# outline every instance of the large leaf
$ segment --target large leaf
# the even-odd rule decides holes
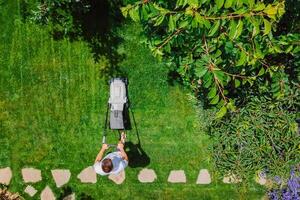
[[[245,52],[243,50],[240,54],[240,57],[236,64],[236,66],[241,66],[246,62],[247,56]]]
[[[229,36],[232,40],[234,38],[237,28],[237,26],[235,20],[231,20],[229,26]]]
[[[208,98],[211,99],[215,97],[217,93],[217,89],[215,85],[214,87],[210,88],[210,90],[208,94]]]
[[[264,20],[264,35],[266,35],[270,33],[271,29],[271,24],[268,20],[264,19],[263,22]]]
[[[200,78],[204,76],[208,70],[207,67],[203,66],[197,66],[195,70],[195,76],[196,74],[197,78]]]
[[[171,32],[175,30],[175,21],[172,15],[170,15],[168,24],[169,30],[170,32],[171,30]]]
[[[216,4],[218,9],[222,8],[223,4],[224,4],[224,0],[215,0],[216,2]]]
[[[218,29],[220,25],[220,20],[216,20],[213,26],[210,30],[208,34],[208,36],[213,36],[216,32]]]
[[[241,20],[240,19],[237,25],[237,29],[236,32],[234,36],[234,39],[238,38],[241,34],[243,30],[243,21]]]
[[[198,0],[188,0],[188,4],[192,6],[193,7],[198,7]]]
[[[225,104],[216,114],[216,118],[219,119],[223,117],[227,112],[227,107],[226,109]]]
[[[210,102],[211,105],[214,105],[218,103],[219,101],[219,95],[216,95]]]
[[[230,8],[232,5],[233,4],[233,0],[226,0],[224,6],[226,8]]]
[[[269,18],[275,19],[275,16],[277,12],[277,7],[273,6],[269,4],[264,10],[264,14],[265,12],[267,14]]]
[[[139,20],[139,13],[138,9],[134,8],[133,8],[129,10],[129,14],[132,19],[136,22],[140,21]]]

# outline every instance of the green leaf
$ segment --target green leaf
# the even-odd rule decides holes
[[[219,101],[219,95],[216,95],[210,102],[211,105],[214,105],[218,103]]]
[[[229,26],[229,35],[230,39],[233,39],[235,35],[237,26],[235,20],[231,20]]]
[[[271,29],[271,24],[268,20],[264,19],[263,22],[264,20],[264,35],[266,35],[270,33]]]
[[[130,17],[134,20],[132,21],[138,22],[139,20],[139,13],[138,9],[134,8],[132,9],[130,9],[129,12]]]
[[[168,28],[169,26],[169,31],[171,31],[171,32],[175,30],[175,21],[172,15],[170,15],[169,19]]]
[[[180,28],[184,28],[188,26],[189,24],[190,23],[186,20],[182,21],[181,21],[179,25]]]
[[[238,88],[239,87],[241,82],[239,81],[241,80],[235,79],[235,88]]]
[[[195,70],[195,75],[199,78],[203,77],[206,73],[208,71],[207,67],[203,66],[197,66]]]
[[[265,71],[264,67],[262,67],[259,72],[258,75],[259,76],[263,75],[265,72]]]
[[[224,0],[216,0],[216,4],[218,9],[222,8],[223,4],[224,4]]]
[[[236,34],[235,32],[234,39],[238,38],[241,34],[243,30],[243,21],[241,20],[239,20],[237,27]]]
[[[213,26],[210,30],[208,34],[209,37],[214,35],[218,29],[220,25],[220,20],[216,20]]]
[[[252,37],[256,36],[260,31],[260,27],[258,26],[260,26],[259,21],[254,18],[252,18],[251,21],[253,26],[253,30]]]
[[[240,57],[236,64],[236,66],[241,66],[246,62],[247,56],[245,52],[243,50],[240,54]]]
[[[224,82],[225,75],[223,71],[219,70],[214,70],[213,72],[215,76],[220,82],[222,85]]]
[[[208,98],[211,99],[215,97],[217,92],[217,88],[215,86],[211,88],[208,94]]]
[[[211,85],[213,81],[212,82],[213,77],[212,73],[206,73],[203,78],[204,82],[203,88],[204,87],[205,88],[209,88]]]
[[[269,18],[275,19],[275,16],[277,12],[277,7],[275,6],[273,6],[269,4],[264,10],[263,12],[267,14]]]
[[[246,0],[246,1],[248,4],[251,9],[254,5],[255,4],[255,0]]]
[[[188,0],[188,4],[192,6],[193,7],[198,7],[198,0]]]
[[[164,17],[166,16],[162,15],[158,17],[155,24],[154,25],[154,26],[158,26],[164,21]]]
[[[233,0],[226,0],[225,4],[224,5],[225,8],[230,8],[232,6]]]
[[[216,118],[219,119],[221,119],[227,112],[227,107],[226,109],[225,104],[216,114]]]
[[[252,10],[256,11],[260,11],[264,9],[265,8],[265,4],[261,3],[258,3],[254,6],[256,7]]]

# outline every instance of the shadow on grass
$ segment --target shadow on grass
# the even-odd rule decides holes
[[[117,49],[122,40],[118,35],[116,29],[121,26],[124,19],[121,13],[120,9],[122,2],[119,0],[115,1],[103,0],[90,0],[90,7],[88,12],[74,12],[73,14],[75,21],[76,25],[81,29],[82,33],[82,37],[89,43],[91,47],[96,61],[103,65],[105,64],[101,63],[101,56],[105,56],[108,60],[106,66],[101,66],[101,74],[107,79],[117,76],[127,76],[120,70],[119,63],[126,57],[118,53]]]
[[[134,143],[130,141],[125,143],[125,147],[129,150],[126,151],[128,156],[129,162],[128,164],[130,168],[145,167],[150,164],[150,158],[143,149],[141,145],[140,136],[139,138],[139,133],[136,122],[135,118],[134,113],[131,108],[130,110],[129,108],[131,114],[134,127],[136,135],[138,141],[137,144],[134,144]],[[128,115],[129,117],[129,112]]]

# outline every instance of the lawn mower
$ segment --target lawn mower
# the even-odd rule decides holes
[[[125,130],[129,119],[127,114],[128,112],[129,106],[127,94],[127,90],[128,80],[125,78],[113,78],[109,81],[110,89],[110,94],[107,107],[105,122],[102,140],[102,143],[106,143],[107,130],[108,120],[108,113],[109,115],[109,128],[112,130],[118,130],[119,132],[119,138],[121,137],[120,134],[120,130]],[[111,146],[115,146],[117,145],[109,144],[107,145]]]

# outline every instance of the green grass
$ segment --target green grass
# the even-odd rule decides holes
[[[47,27],[43,27],[28,23],[22,23],[18,18],[18,3],[2,3],[0,7],[1,21],[0,31],[1,36],[0,49],[0,75],[0,143],[1,147],[0,158],[0,167],[11,166],[14,175],[10,190],[20,192],[26,199],[30,198],[22,192],[26,186],[22,181],[20,172],[23,167],[35,167],[42,170],[43,181],[34,185],[40,192],[46,185],[50,185],[58,197],[68,188],[75,192],[80,199],[89,196],[94,199],[241,199],[240,191],[236,186],[220,184],[220,178],[213,168],[209,153],[210,141],[207,135],[203,131],[205,124],[205,113],[190,94],[179,86],[170,86],[167,81],[167,67],[152,56],[150,51],[139,42],[142,38],[139,27],[132,25],[125,25],[118,31],[123,40],[118,52],[126,57],[119,64],[122,72],[128,75],[129,83],[129,95],[143,149],[150,158],[150,163],[145,167],[154,169],[158,177],[157,181],[151,184],[142,184],[138,182],[137,176],[142,167],[126,168],[126,181],[121,185],[115,185],[105,177],[98,177],[98,184],[83,184],[75,177],[84,168],[93,164],[94,159],[101,145],[101,138],[108,95],[108,86],[100,74],[103,67],[101,63],[95,63],[90,49],[85,41],[76,41],[72,42],[68,40],[54,41],[49,35]],[[71,169],[72,177],[65,189],[57,189],[51,176],[51,169],[62,168]],[[169,171],[176,169],[184,169],[187,176],[187,184],[171,184],[167,182]],[[209,168],[213,176],[213,183],[208,186],[200,186],[195,183],[200,168]],[[251,186],[247,195],[247,199],[256,199],[262,196],[262,191]],[[136,130],[128,131],[128,140],[137,143]],[[115,134],[111,133],[110,141],[116,138]]]

